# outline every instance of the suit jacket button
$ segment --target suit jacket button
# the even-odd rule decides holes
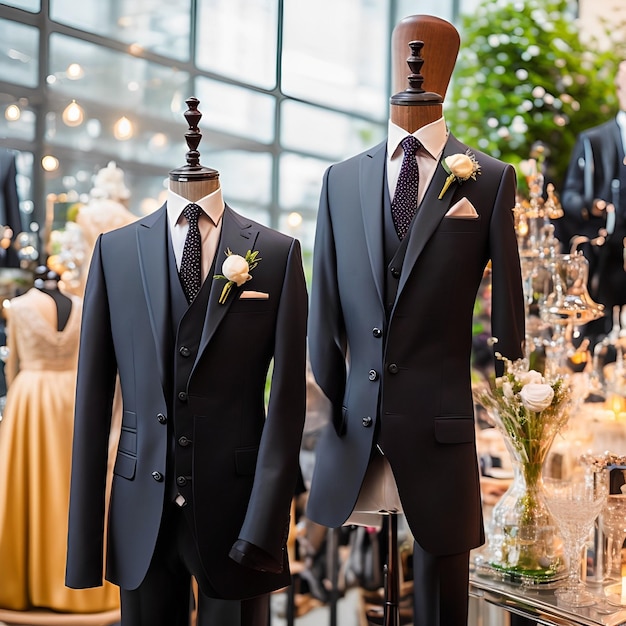
[[[380,338],[382,335],[382,330],[379,328],[375,327],[374,329],[373,327],[372,333],[375,338]]]
[[[397,374],[399,370],[397,364],[393,363],[391,364],[389,364],[387,369],[390,374]]]
[[[183,402],[186,402],[187,400],[187,393],[183,391],[182,391],[178,393],[178,399]]]
[[[372,424],[372,418],[369,416],[362,418],[362,425],[365,427],[370,427]]]
[[[372,369],[372,370],[369,371],[368,376],[370,381],[376,381],[378,378],[379,377],[378,372]]]
[[[176,478],[176,482],[178,486],[185,486],[187,483],[187,478],[184,476],[179,476]]]
[[[155,470],[152,474],[153,479],[158,482],[162,482],[163,480],[163,476],[160,472],[156,471]]]
[[[191,442],[192,441],[185,436],[181,436],[178,440],[179,445],[183,447],[184,447],[188,446]]]
[[[393,266],[390,270],[392,276],[397,279],[400,277],[400,271],[398,268],[394,267]]]
[[[160,424],[166,424],[167,420],[167,418],[164,414],[160,413],[157,415],[157,419]]]
[[[179,354],[184,357],[186,357],[190,356],[191,352],[189,348],[185,346],[181,346],[179,349]]]

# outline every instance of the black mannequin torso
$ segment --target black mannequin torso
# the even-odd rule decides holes
[[[35,288],[51,297],[55,302],[57,313],[57,330],[62,331],[68,322],[72,307],[72,302],[71,298],[61,292],[58,287],[59,275],[45,266],[39,266],[35,272],[35,279],[34,284]]]

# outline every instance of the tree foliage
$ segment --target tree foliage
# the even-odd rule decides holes
[[[544,144],[546,156],[546,176],[560,189],[575,140],[579,132],[607,120],[617,109],[614,79],[618,63],[626,57],[626,25],[605,22],[602,40],[581,37],[576,8],[570,0],[484,0],[473,14],[461,17],[461,46],[445,111],[445,117],[454,134],[464,142],[516,166],[529,157],[536,141]]]

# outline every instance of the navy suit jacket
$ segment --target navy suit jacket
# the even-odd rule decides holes
[[[312,369],[318,383],[333,405],[333,420],[322,435],[316,450],[316,460],[308,504],[309,518],[328,527],[342,526],[354,508],[374,443],[380,444],[392,467],[404,511],[413,536],[424,549],[435,554],[457,554],[483,543],[483,532],[470,371],[473,307],[487,261],[492,260],[493,304],[492,333],[499,338],[498,350],[510,358],[521,358],[524,335],[524,310],[519,259],[512,211],[515,201],[515,173],[512,167],[479,152],[474,152],[483,172],[475,179],[452,185],[440,201],[438,197],[448,174],[439,163],[412,224],[393,309],[387,318],[384,302],[383,197],[385,190],[386,142],[329,168],[324,175],[316,232],[309,332],[309,346]],[[478,217],[446,217],[447,210],[464,196],[475,206]],[[464,152],[469,148],[450,135],[441,157]]]
[[[217,303],[225,281],[208,277],[212,282],[200,346],[186,388],[194,419],[193,501],[190,505],[201,561],[218,596],[230,599],[251,597],[289,584],[288,567],[281,573],[264,572],[240,565],[228,555],[235,541],[255,546],[279,563],[283,563],[290,508],[298,471],[298,456],[305,409],[305,367],[307,296],[298,241],[240,216],[226,206],[217,255],[228,250],[243,256],[247,250],[258,250],[261,260],[247,283],[232,290],[225,304]],[[125,589],[135,589],[142,581],[152,557],[166,499],[167,405],[164,389],[171,389],[168,373],[171,328],[169,319],[167,219],[165,207],[127,226],[100,236],[95,247],[85,293],[77,382],[66,582],[71,587],[94,587],[102,583],[107,449],[116,376],[119,372],[123,405],[122,433],[114,471],[107,535],[107,579]],[[269,407],[265,411],[265,377],[273,362]],[[268,293],[268,299],[239,299],[244,289]]]

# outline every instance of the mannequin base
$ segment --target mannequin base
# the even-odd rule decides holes
[[[0,609],[0,622],[10,626],[24,625],[33,626],[110,626],[120,621],[120,611],[118,610],[97,613],[83,614],[70,614],[58,613],[44,610],[16,611],[6,610]]]

